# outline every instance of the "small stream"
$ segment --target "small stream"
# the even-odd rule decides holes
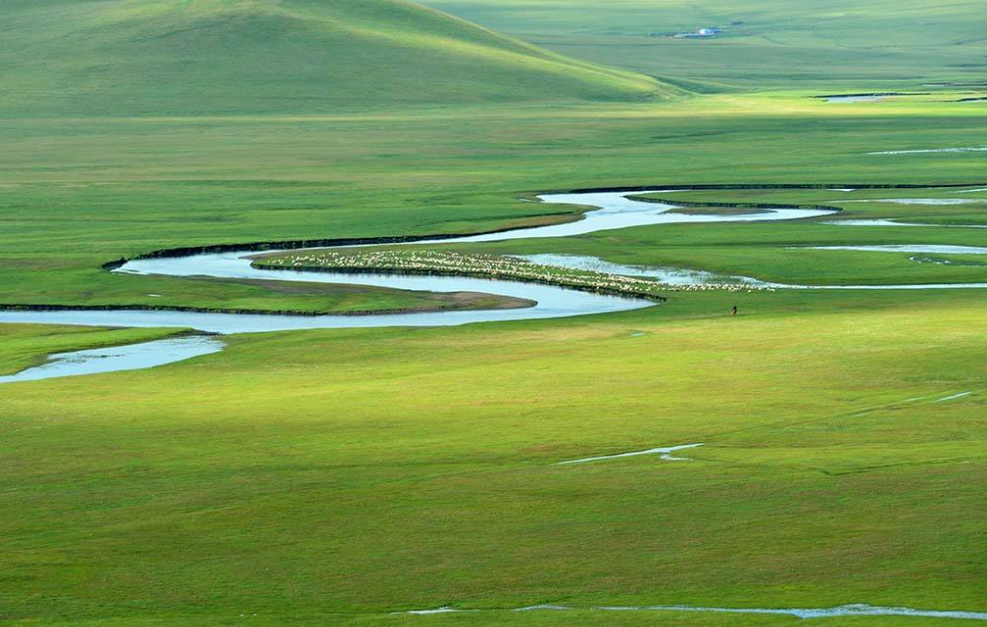
[[[901,607],[873,606],[862,604],[852,604],[829,608],[741,608],[707,607],[678,605],[632,606],[598,606],[583,608],[561,605],[544,604],[503,610],[460,609],[447,606],[431,609],[413,610],[395,613],[421,616],[452,613],[493,612],[504,611],[519,612],[566,611],[621,612],[673,612],[784,615],[805,619],[863,616],[931,617],[948,619],[987,620],[987,612],[956,610],[936,610]]]

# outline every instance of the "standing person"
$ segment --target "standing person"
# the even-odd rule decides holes
[[[732,308],[732,315],[735,316],[738,314],[738,309],[736,305],[735,304]]]

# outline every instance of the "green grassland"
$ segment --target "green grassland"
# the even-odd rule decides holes
[[[816,2],[721,0],[714,2],[686,2],[679,0],[615,0],[605,3],[594,0],[429,0],[425,3],[503,31],[516,34],[555,51],[654,76],[700,91],[763,90],[767,88],[848,90],[869,92],[891,89],[927,91],[929,84],[958,84],[984,92],[987,44],[982,27],[983,4],[975,0],[940,2],[901,0],[891,10],[883,0],[821,0]],[[682,40],[649,38],[647,33],[671,33],[694,30],[701,27],[723,27],[724,33],[714,40]]]
[[[786,96],[730,96],[696,98],[654,105],[558,108],[520,107],[507,113],[485,107],[399,114],[198,119],[3,121],[8,150],[0,156],[0,204],[4,225],[0,238],[0,304],[184,304],[204,307],[320,311],[365,309],[372,301],[360,301],[352,292],[284,295],[261,286],[196,280],[112,275],[99,267],[109,261],[173,247],[278,240],[477,232],[575,218],[582,209],[526,203],[535,192],[585,187],[654,184],[792,183],[954,183],[986,180],[981,153],[869,155],[873,151],[984,145],[986,108],[939,102],[863,103],[847,107]],[[810,236],[802,223],[751,226],[729,225],[650,229],[637,247],[624,235],[606,234],[581,239],[620,238],[619,246],[596,248],[596,256],[636,263],[677,262],[694,268],[710,261],[712,269],[813,282],[813,276],[789,275],[785,266],[768,268],[706,257],[708,250],[681,250],[691,257],[669,257],[670,251],[648,245],[684,231],[720,244],[741,233],[772,242],[847,243],[983,243],[980,230],[852,229],[813,224]],[[902,217],[910,221],[946,219],[975,224],[977,204],[940,207],[860,203],[845,205],[847,217]],[[817,203],[849,199],[844,193],[788,192],[796,202]],[[391,308],[417,307],[409,295],[391,293],[383,303],[380,291],[376,303]],[[879,190],[853,198],[921,197],[932,192]],[[709,192],[682,197],[730,201],[736,193]],[[917,276],[947,270],[897,263]],[[959,280],[983,280],[979,270],[952,268],[948,272],[965,272]],[[803,251],[780,251],[793,259],[809,260]],[[890,257],[871,254],[877,264],[890,264]],[[825,259],[837,259],[846,253],[826,251]],[[561,252],[578,244],[553,243]],[[903,276],[895,282],[922,282]],[[837,275],[846,264],[830,268]]]
[[[86,627],[208,625],[574,625],[770,626],[803,624],[794,617],[674,613],[508,612],[538,602],[574,606],[680,604],[737,607],[826,607],[848,603],[984,611],[986,327],[983,289],[913,291],[682,292],[653,308],[612,315],[457,327],[330,330],[228,336],[228,350],[158,369],[0,385],[0,624]],[[953,2],[647,2],[469,2],[434,5],[524,37],[517,39],[399,1],[5,1],[0,9],[0,304],[131,305],[335,312],[464,306],[455,296],[324,285],[114,275],[101,264],[166,248],[270,241],[478,232],[576,219],[583,208],[531,203],[537,193],[594,187],[767,183],[834,184],[987,183],[984,152],[869,155],[873,152],[987,146],[987,106],[956,101],[967,87],[927,88],[934,95],[846,105],[807,98],[836,90],[911,89],[926,83],[975,81],[984,53],[977,2]],[[620,263],[682,267],[806,284],[987,282],[987,257],[936,254],[953,264],[917,263],[906,254],[792,250],[793,245],[902,244],[987,245],[987,231],[933,225],[987,224],[987,193],[938,190],[717,190],[668,195],[693,202],[827,204],[844,209],[835,217],[784,223],[653,226],[564,238],[444,246],[459,253],[581,253]],[[165,337],[181,331],[0,325],[0,374],[39,364],[49,353]],[[675,29],[744,19],[751,27],[711,43],[638,39],[652,12]],[[702,441],[683,463],[648,456],[560,467],[558,461]],[[944,618],[856,617],[810,620],[809,625],[879,627],[960,625]],[[824,221],[891,217],[928,227],[849,227]],[[495,611],[429,617],[390,613],[444,605]],[[916,206],[852,200],[967,198],[972,204]]]
[[[116,617],[140,624],[231,619],[242,613],[317,621],[322,614],[367,614],[441,605],[504,608],[551,601],[575,605],[659,603],[812,607],[853,602],[980,609],[982,564],[977,545],[984,504],[983,402],[985,335],[982,296],[974,293],[918,294],[907,301],[884,295],[744,294],[739,319],[727,316],[734,295],[700,294],[649,310],[602,318],[434,329],[282,333],[232,338],[228,352],[156,370],[10,386],[3,397],[6,510],[1,529],[6,538],[4,608],[12,620]],[[706,442],[681,464],[641,458],[559,467],[559,460],[686,442]],[[975,394],[948,402],[932,401],[967,390]]]

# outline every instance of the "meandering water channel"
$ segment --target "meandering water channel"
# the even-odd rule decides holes
[[[642,299],[599,294],[549,285],[468,277],[271,270],[252,267],[251,256],[258,253],[241,251],[135,259],[112,271],[125,274],[315,282],[372,286],[435,292],[481,292],[535,301],[536,305],[528,308],[368,315],[291,315],[212,313],[165,310],[100,310],[0,311],[0,323],[34,323],[118,327],[184,327],[220,335],[288,330],[398,326],[452,326],[470,323],[553,318],[626,311],[655,305]],[[775,221],[818,217],[836,213],[823,209],[773,209],[733,215],[675,213],[675,204],[634,200],[633,196],[650,191],[643,189],[632,191],[600,191],[539,195],[542,203],[596,207],[574,222],[495,233],[434,240],[427,237],[402,243],[462,243],[573,236],[601,231],[660,224]],[[188,337],[115,349],[90,350],[51,356],[51,362],[9,377],[0,377],[0,383],[145,368],[178,361],[202,354],[202,338]],[[651,275],[678,285],[710,283],[715,275],[701,272],[666,271],[655,273],[609,263],[607,272]],[[915,289],[952,286],[930,285],[926,286],[842,286],[833,289]],[[585,267],[587,260],[557,256],[555,262],[558,266]],[[736,277],[742,283],[772,287],[809,288],[761,282],[747,277]],[[212,340],[209,352],[215,352],[218,342]],[[267,254],[286,251],[264,250]]]

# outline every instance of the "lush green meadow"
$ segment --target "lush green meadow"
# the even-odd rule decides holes
[[[981,92],[987,87],[984,78],[987,43],[982,26],[983,5],[977,0],[930,2],[923,0],[898,0],[891,9],[884,0],[819,0],[815,2],[793,2],[789,0],[718,0],[714,2],[685,2],[678,0],[494,0],[428,0],[424,2],[487,26],[514,34],[558,52],[651,75],[671,83],[706,92],[742,90],[788,89],[872,91],[889,90],[929,91],[945,84]],[[669,34],[692,31],[702,27],[722,27],[723,33],[712,40],[687,40],[647,37],[649,33]]]
[[[375,303],[392,309],[419,305],[408,294],[359,298],[350,291],[284,295],[264,285],[112,275],[99,268],[105,262],[172,247],[246,242],[476,232],[575,218],[581,209],[526,203],[537,192],[596,186],[725,183],[939,183],[984,182],[983,153],[872,155],[868,152],[986,145],[987,107],[937,102],[898,102],[837,105],[782,94],[761,96],[713,96],[642,106],[522,107],[509,112],[484,107],[355,116],[139,119],[0,120],[9,149],[0,155],[0,204],[5,228],[0,233],[0,304],[185,305],[202,307],[322,311],[363,309]],[[973,223],[976,205],[943,207],[849,204],[847,214],[931,219],[949,212]],[[646,238],[687,231],[699,238],[731,238],[749,228],[760,234],[803,232],[802,224],[753,226],[728,225],[650,229]],[[626,237],[620,246],[596,252],[642,263],[671,260],[699,266],[708,251],[688,251],[690,258],[674,258],[652,246],[628,247]],[[813,231],[835,243],[879,238],[884,232],[813,226]],[[935,232],[936,243],[982,242],[978,232]],[[891,241],[926,243],[928,234],[903,229],[889,234]],[[763,266],[716,262],[716,269],[761,273]],[[815,194],[807,202],[833,202],[833,194]],[[786,268],[774,266],[772,277],[782,278]],[[895,197],[874,191],[860,198]],[[908,267],[917,274],[934,270]]]
[[[802,624],[791,616],[588,611],[601,604],[819,608],[851,603],[985,612],[987,328],[984,289],[868,291],[674,292],[659,306],[621,314],[455,327],[312,331],[227,336],[224,352],[149,370],[1,385],[0,398],[0,624],[102,627],[213,625],[573,625],[766,626]],[[0,98],[0,305],[141,306],[312,312],[355,312],[490,306],[492,299],[332,285],[110,274],[101,265],[161,249],[219,244],[481,232],[573,220],[586,208],[532,203],[538,193],[598,187],[723,184],[986,184],[987,152],[872,154],[877,152],[987,147],[987,103],[954,103],[983,87],[921,85],[981,81],[984,48],[977,2],[784,2],[574,1],[431,2],[519,40],[399,1],[211,0],[186,7],[172,1],[10,0],[0,7],[0,76],[9,87]],[[616,263],[699,269],[778,282],[817,285],[987,282],[987,255],[921,255],[952,263],[918,263],[907,253],[796,250],[808,246],[924,244],[987,246],[987,225],[987,192],[977,187],[910,190],[715,190],[666,195],[691,202],[825,204],[843,209],[837,216],[790,222],[657,225],[574,237],[441,246],[462,253],[591,255]],[[161,338],[183,331],[0,325],[0,375],[37,365],[50,353]],[[750,29],[702,43],[643,38],[637,34],[653,18],[675,30],[741,19]],[[929,95],[841,105],[808,97],[870,88],[934,91]],[[935,618],[847,617],[812,620],[809,625],[878,627],[962,624]],[[688,463],[648,456],[560,466],[560,461],[689,443]],[[828,221],[880,218],[927,224],[921,227],[837,226]],[[490,612],[417,616],[391,613],[446,605]],[[905,198],[966,199],[967,204],[909,205],[874,201]],[[572,612],[509,612],[541,602],[571,606]]]
[[[726,315],[736,296],[698,293],[649,310],[610,317],[437,329],[289,333],[232,337],[228,352],[161,369],[9,386],[3,398],[6,508],[3,605],[10,620],[118,617],[133,623],[235,620],[239,614],[316,623],[335,613],[381,615],[389,611],[440,606],[507,608],[546,602],[574,605],[680,603],[732,606],[825,606],[856,602],[920,607],[982,609],[982,557],[977,550],[983,518],[985,334],[981,295],[966,293],[895,295],[766,293],[743,295],[738,319]],[[557,467],[558,461],[662,445],[705,442],[679,464],[646,457]],[[471,618],[378,617],[382,623],[470,622]],[[532,616],[533,624],[572,624],[562,613],[553,619]],[[785,624],[795,619],[754,619],[729,624]],[[721,620],[686,617],[681,624],[728,624]],[[969,390],[973,395],[945,402],[935,400]],[[891,624],[859,618],[842,624]]]

